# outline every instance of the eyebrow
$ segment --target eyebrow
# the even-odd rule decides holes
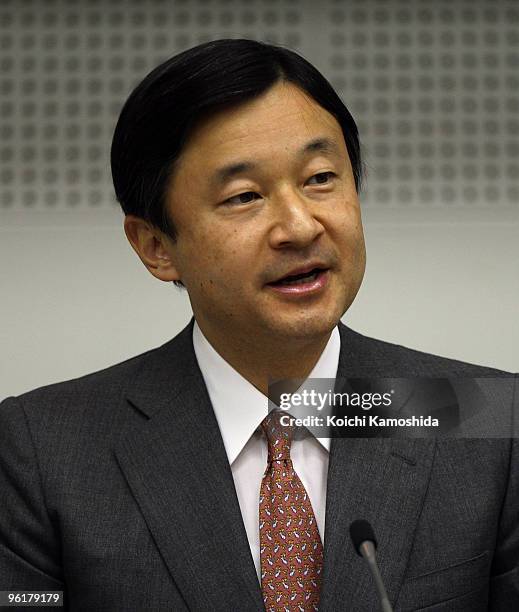
[[[212,185],[222,185],[235,176],[242,173],[253,170],[259,166],[256,162],[249,160],[237,161],[218,168],[212,175],[210,181]],[[311,153],[319,152],[328,154],[334,156],[340,157],[342,152],[338,144],[334,140],[324,137],[320,137],[312,140],[305,144],[297,153],[297,157],[301,158]]]

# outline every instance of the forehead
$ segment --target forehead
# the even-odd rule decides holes
[[[305,92],[290,83],[280,82],[259,97],[234,107],[223,109],[200,121],[191,134],[179,160],[180,166],[202,160],[207,168],[214,160],[231,159],[241,155],[253,155],[270,157],[277,152],[296,152],[307,142],[318,137],[327,137],[336,141],[346,155],[346,150],[341,128],[335,117],[323,108]]]

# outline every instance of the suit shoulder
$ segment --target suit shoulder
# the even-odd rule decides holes
[[[91,444],[99,452],[99,448],[108,444],[118,436],[132,414],[127,408],[125,397],[128,386],[138,374],[146,360],[160,349],[153,349],[103,369],[72,379],[43,386],[13,397],[6,398],[0,405],[0,421],[3,427],[18,428],[27,426],[39,455],[51,461],[53,455],[60,458],[67,448],[83,448]]]
[[[127,390],[146,368],[153,374],[162,362],[166,362],[168,374],[179,370],[179,364],[190,347],[193,319],[184,329],[166,343],[106,368],[72,379],[43,386],[4,400],[9,406],[18,405],[23,406],[26,415],[42,422],[48,417],[58,421],[81,418],[90,419],[94,414],[100,419],[111,419],[118,407],[122,405]]]
[[[385,376],[439,376],[495,377],[512,376],[514,374],[499,369],[475,364],[439,355],[429,353],[402,345],[367,336],[353,330],[341,324],[341,337],[345,342],[346,346],[350,343],[353,352],[371,361],[374,368],[383,369],[388,372]]]
[[[32,406],[39,408],[46,406],[50,407],[67,405],[71,406],[88,403],[89,398],[99,398],[103,395],[114,397],[121,394],[130,380],[136,375],[145,360],[160,348],[154,348],[135,356],[97,371],[82,375],[72,379],[53,383],[36,388],[13,397],[30,410]]]

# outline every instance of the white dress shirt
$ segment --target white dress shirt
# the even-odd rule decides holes
[[[203,376],[221,433],[231,469],[242,515],[252,555],[260,582],[259,495],[262,478],[267,465],[267,441],[260,425],[268,413],[268,398],[242,376],[219,355],[205,337],[195,321],[193,329],[193,343],[196,357]],[[316,438],[311,434],[302,439],[294,439],[291,448],[291,457],[293,465],[309,496],[321,538],[324,545],[324,531],[326,492],[330,438]],[[340,348],[340,333],[335,326],[324,350],[308,378],[336,379]]]

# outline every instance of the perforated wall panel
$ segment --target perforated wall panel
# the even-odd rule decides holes
[[[116,205],[110,176],[109,149],[116,118],[131,89],[159,62],[200,42],[223,37],[249,37],[285,45],[304,54],[334,84],[359,125],[368,172],[362,203],[369,207],[406,207],[519,208],[519,3],[514,1],[454,0],[447,1],[307,0],[118,1],[114,0],[3,0],[0,6],[0,204],[4,209],[109,207]]]

